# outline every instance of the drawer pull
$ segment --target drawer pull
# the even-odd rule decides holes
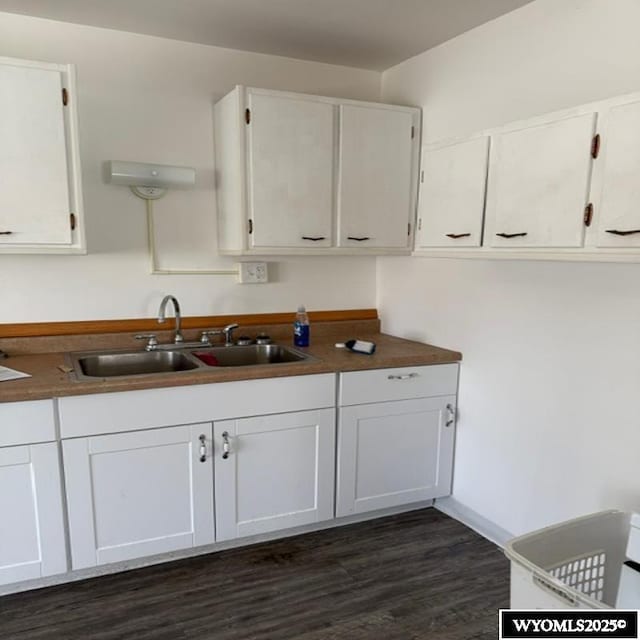
[[[301,238],[304,240],[315,241],[313,242],[321,241],[326,239],[326,237],[322,236],[302,236]]]
[[[613,230],[606,230],[606,234],[607,233],[620,236],[626,236],[635,234],[640,233],[640,229],[628,230],[617,230],[611,229]]]
[[[445,427],[450,427],[454,422],[456,414],[455,410],[452,405],[449,403],[446,405],[446,409],[448,413],[448,418],[445,423]]]
[[[388,375],[388,379],[391,380],[405,380],[419,377],[419,373],[411,372],[413,373],[395,375],[391,374],[392,375]]]
[[[455,239],[470,237],[472,233],[447,233],[446,236],[450,238]]]
[[[527,232],[521,232],[517,233],[496,233],[497,236],[508,239],[518,237],[523,237],[527,235]]]
[[[11,231],[6,230],[8,231],[0,231],[0,235],[11,235],[14,233]]]
[[[207,452],[206,442],[206,438],[205,434],[201,434],[199,437],[200,444],[199,451],[200,455],[199,459],[201,463],[202,463],[206,462]]]
[[[348,236],[347,239],[349,240],[356,241],[360,242],[370,240],[370,237],[360,237]]]
[[[229,457],[230,451],[229,435],[228,431],[224,431],[222,434],[223,446],[223,451],[222,458],[226,460]]]

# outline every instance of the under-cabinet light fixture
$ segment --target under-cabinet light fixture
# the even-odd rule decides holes
[[[130,186],[132,191],[138,196],[147,200],[160,198],[166,193],[166,189],[170,187],[187,187],[195,184],[196,173],[194,168],[188,167],[121,161],[107,161],[107,175],[109,182],[113,184]]]

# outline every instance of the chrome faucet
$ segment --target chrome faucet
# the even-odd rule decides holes
[[[225,338],[225,347],[234,346],[232,331],[240,326],[236,323],[231,324],[227,325],[222,329],[222,333],[224,334]]]
[[[181,319],[180,306],[178,300],[172,295],[166,295],[161,302],[157,319],[158,323],[164,323],[166,319],[166,307],[169,301],[171,301],[173,305],[175,318],[175,331],[174,344],[180,344],[184,342],[181,327]]]

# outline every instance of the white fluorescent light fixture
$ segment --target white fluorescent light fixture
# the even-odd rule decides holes
[[[169,187],[189,187],[195,184],[196,173],[194,168],[189,167],[121,161],[108,161],[107,166],[107,175],[109,182],[113,184],[130,186],[135,194],[145,199],[155,199],[163,196]]]

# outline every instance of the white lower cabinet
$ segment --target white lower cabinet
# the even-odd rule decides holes
[[[451,489],[454,434],[453,424],[447,424],[454,412],[455,396],[445,396],[347,407],[340,410],[337,498],[336,513],[338,517],[423,501],[448,495]]]
[[[62,573],[67,570],[60,477],[57,444],[52,442],[40,444],[0,448],[0,512],[6,515],[0,520],[0,585]]]
[[[67,565],[58,446],[56,442],[39,442],[55,439],[53,404],[49,399],[41,401],[7,403],[0,406],[0,511],[4,515],[0,519],[0,585],[63,573],[67,570]]]
[[[453,462],[458,364],[375,370],[341,374],[337,459],[336,517],[340,517],[428,500],[449,495],[451,490]]]
[[[335,374],[311,375],[142,390],[59,398],[58,405],[65,475],[72,570],[201,546],[240,535],[276,530],[333,517],[335,429]],[[223,460],[221,434],[229,432],[230,455]],[[214,525],[214,459],[217,502],[215,511],[218,522]],[[213,443],[213,424],[218,435]]]
[[[215,478],[215,493],[217,540],[225,540],[283,529],[331,519],[334,513],[335,433],[335,409],[324,409],[220,421],[214,424]]]
[[[0,585],[159,554],[326,521],[333,518],[428,500],[450,493],[452,469],[458,364],[341,373],[338,400],[334,373],[60,398],[58,405],[71,563],[67,558],[61,472],[53,402],[0,403],[0,510],[6,517],[0,519]],[[339,410],[336,437],[336,403]]]
[[[214,542],[212,466],[211,448],[212,423],[196,424],[64,440],[63,449],[72,561],[72,569],[78,569],[198,546]]]

